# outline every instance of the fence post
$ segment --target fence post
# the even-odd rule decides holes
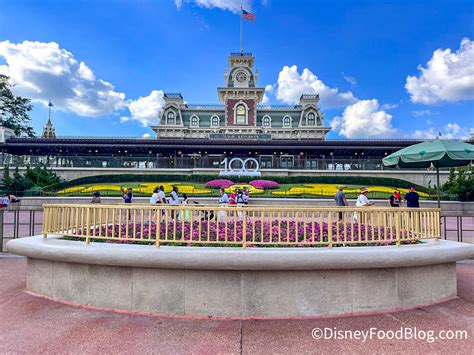
[[[90,209],[91,208],[87,207],[86,212],[86,243],[89,244],[90,242]]]
[[[4,209],[2,208],[0,208],[0,252],[3,252],[3,245],[4,229],[3,231],[4,223]]]
[[[49,213],[50,213],[49,209],[50,208],[45,206],[43,210],[43,223],[42,230],[43,238],[45,239],[47,238],[47,234],[49,227]]]
[[[395,213],[396,218],[395,219],[396,227],[395,225],[396,231],[396,245],[399,246],[400,246],[400,213],[401,212],[397,211]]]
[[[243,222],[242,229],[243,233],[242,238],[242,247],[245,248],[246,248],[246,242],[247,224],[247,212],[242,206],[238,207],[241,209],[242,217],[242,224]]]
[[[329,210],[328,213],[328,219],[327,223],[328,227],[328,247],[331,248],[333,247],[333,243],[332,226],[332,211]]]

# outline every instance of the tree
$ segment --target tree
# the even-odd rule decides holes
[[[33,107],[30,99],[24,98],[20,96],[15,96],[10,89],[14,86],[10,82],[10,77],[0,74],[0,123],[5,127],[12,129],[17,136],[26,135],[30,137],[35,136],[33,128],[30,125],[31,120],[29,114]]]
[[[457,195],[460,200],[474,200],[474,165],[469,165],[471,166],[456,168],[458,169],[452,168],[449,174],[448,181],[442,186],[442,190],[450,194]]]
[[[4,168],[4,178],[3,182],[5,193],[21,196],[32,193],[41,192],[42,188],[48,186],[59,183],[60,181],[59,177],[52,171],[47,169],[45,165],[32,168],[32,170],[28,165],[23,176],[20,173],[18,167],[16,167],[13,173],[13,177],[10,177],[9,167],[6,165]]]

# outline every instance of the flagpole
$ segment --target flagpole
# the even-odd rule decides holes
[[[242,7],[241,5],[240,22],[240,52],[242,55],[243,51],[242,43],[243,33],[242,16]]]
[[[48,104],[49,112],[48,121],[50,121],[51,107],[51,101],[50,99]]]

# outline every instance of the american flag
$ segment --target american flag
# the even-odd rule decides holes
[[[242,19],[249,20],[253,23],[254,23],[255,19],[255,15],[243,9],[242,10]]]

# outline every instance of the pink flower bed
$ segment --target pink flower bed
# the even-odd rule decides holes
[[[209,181],[205,184],[205,187],[209,188],[218,189],[223,188],[227,188],[235,184],[235,183],[230,180],[224,179],[217,179]]]
[[[97,237],[104,237],[106,233],[108,238],[115,238],[112,242],[125,243],[134,243],[127,238],[136,238],[144,240],[154,240],[159,235],[161,240],[165,239],[167,234],[169,240],[174,240],[190,246],[194,242],[233,242],[242,243],[245,230],[246,236],[246,245],[251,246],[263,246],[269,242],[279,242],[297,246],[317,246],[321,243],[327,243],[329,239],[329,229],[331,229],[333,243],[342,245],[344,243],[353,241],[366,242],[372,245],[389,245],[393,243],[395,238],[395,229],[385,231],[383,227],[374,227],[370,225],[358,224],[337,225],[336,222],[329,226],[326,222],[321,225],[315,222],[305,222],[290,220],[284,220],[279,223],[275,221],[255,221],[254,225],[250,220],[245,227],[242,221],[228,223],[211,221],[177,223],[171,222],[167,223],[163,222],[159,225],[153,223],[144,225],[143,230],[139,224],[107,225],[90,229],[90,237]],[[412,239],[411,235],[403,231],[399,231],[401,239]],[[86,229],[79,229],[77,235],[86,235]],[[409,240],[405,240],[404,243],[414,243]]]
[[[254,180],[248,183],[258,189],[264,189],[262,190],[271,189],[276,189],[280,186],[279,185],[277,182],[269,180]]]

